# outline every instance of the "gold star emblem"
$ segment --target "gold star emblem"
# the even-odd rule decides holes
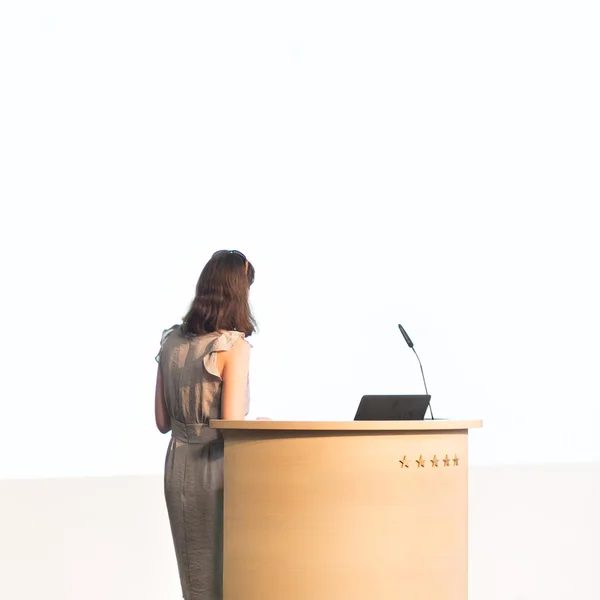
[[[409,461],[406,456],[405,454],[402,460],[399,461],[404,469],[409,467]]]
[[[438,464],[439,460],[435,454],[434,457],[429,461],[432,463],[432,467],[438,467]]]
[[[418,467],[425,467],[425,460],[421,454],[419,458],[419,459],[416,460]]]
[[[448,454],[446,454],[444,460],[443,458],[444,466],[446,467],[450,466],[451,459],[449,458]]]
[[[454,459],[453,457],[454,466],[458,466],[459,464],[459,459],[457,455],[455,453]]]

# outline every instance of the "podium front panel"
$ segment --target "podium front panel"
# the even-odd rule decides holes
[[[467,429],[430,431],[311,431],[225,430],[224,581],[224,600],[467,600],[467,476],[468,472]]]

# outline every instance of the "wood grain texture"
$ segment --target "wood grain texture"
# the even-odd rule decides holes
[[[467,600],[467,430],[408,431],[332,430],[271,430],[265,427],[223,431],[225,438],[225,485],[224,600]],[[436,460],[446,456],[459,458],[458,464]]]

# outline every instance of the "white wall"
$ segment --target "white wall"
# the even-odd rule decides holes
[[[594,2],[425,3],[308,1],[297,5],[267,1],[226,3],[113,1],[101,2],[4,2],[0,10],[1,150],[3,284],[2,305],[3,421],[9,423],[0,439],[1,478],[157,473],[162,467],[164,442],[153,428],[154,357],[162,330],[180,319],[190,301],[199,271],[214,249],[236,247],[247,253],[258,271],[252,298],[262,331],[256,336],[252,370],[254,415],[311,419],[350,419],[362,393],[421,391],[419,367],[395,327],[402,321],[420,352],[437,416],[484,417],[485,433],[473,441],[473,464],[550,463],[600,460],[594,425],[600,414],[599,388],[595,368],[600,358],[597,217],[599,149],[598,8]],[[564,442],[554,443],[560,426]]]
[[[15,600],[30,600],[41,597],[51,600],[128,600],[135,598],[158,600],[181,597],[178,576],[162,492],[162,480],[158,475],[108,478],[2,481],[0,485],[2,508],[0,514],[0,597]],[[469,600],[598,600],[600,589],[596,566],[600,550],[600,515],[597,506],[600,495],[600,464],[575,464],[508,467],[470,467],[470,511]]]

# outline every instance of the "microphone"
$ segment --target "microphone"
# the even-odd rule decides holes
[[[398,324],[398,327],[408,346],[412,349],[416,356],[420,366],[421,371],[425,389],[427,395],[429,395],[426,384],[422,365],[419,356],[414,348],[414,344],[401,324]],[[434,418],[431,406],[431,402],[429,401],[428,405],[430,412],[432,421]]]
[[[398,327],[404,338],[408,346],[412,349],[414,349],[414,345],[412,341],[405,330],[400,323],[399,325],[398,323]]]

